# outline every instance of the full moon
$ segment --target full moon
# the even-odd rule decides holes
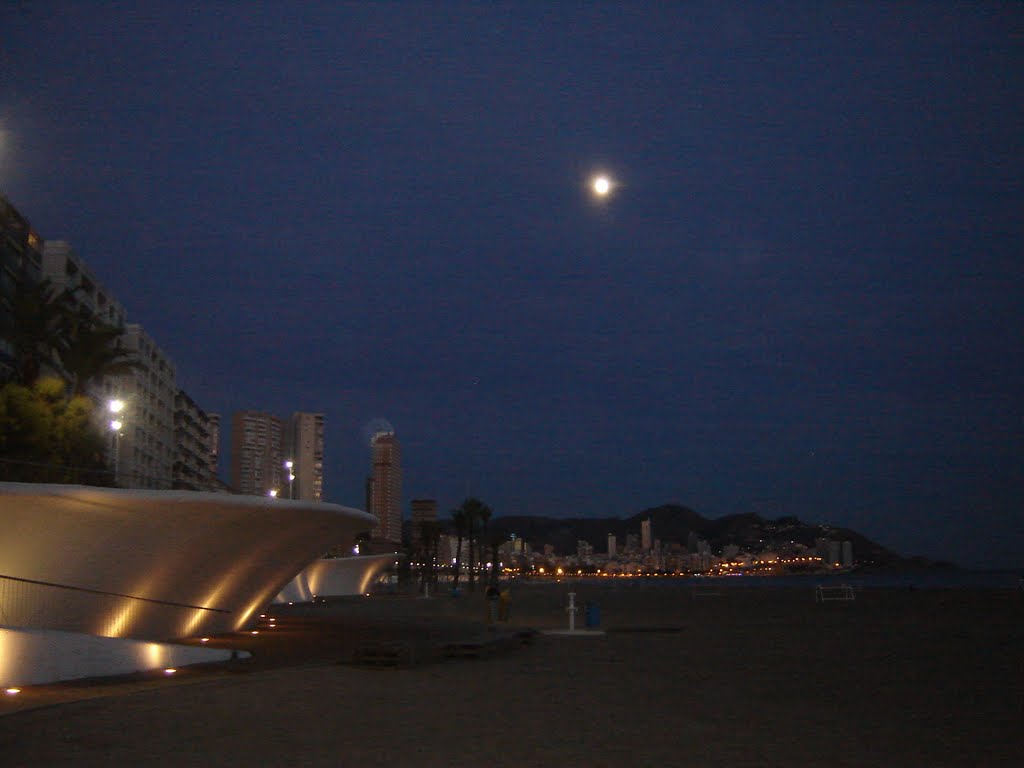
[[[601,175],[595,178],[592,183],[593,191],[599,196],[606,196],[611,190],[611,180],[606,176]]]

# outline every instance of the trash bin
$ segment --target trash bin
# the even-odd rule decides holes
[[[586,627],[598,627],[600,624],[600,609],[597,603],[588,601],[585,605],[585,623]]]

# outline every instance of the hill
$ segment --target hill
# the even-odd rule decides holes
[[[756,552],[777,549],[795,542],[811,548],[819,538],[852,542],[857,561],[864,564],[889,565],[903,561],[902,557],[851,529],[802,522],[797,517],[786,517],[770,520],[753,513],[738,514],[712,519],[706,518],[688,507],[670,504],[649,508],[627,518],[554,518],[532,516],[506,516],[494,518],[490,523],[493,528],[526,540],[537,550],[547,544],[553,545],[557,553],[564,554],[575,552],[579,540],[587,541],[597,552],[607,552],[607,536],[613,533],[622,546],[628,533],[640,536],[642,521],[650,519],[653,536],[665,546],[677,544],[685,548],[693,535],[708,542],[713,552],[720,553],[725,545],[735,544],[745,551]]]

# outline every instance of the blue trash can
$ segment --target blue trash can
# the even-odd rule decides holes
[[[600,624],[600,609],[597,603],[588,601],[585,605],[585,625],[588,627],[598,627]]]

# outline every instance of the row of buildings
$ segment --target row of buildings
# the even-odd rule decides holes
[[[217,413],[209,413],[178,385],[175,363],[140,324],[131,322],[123,304],[109,291],[67,241],[44,239],[6,197],[0,195],[0,323],[12,323],[15,298],[46,279],[73,309],[123,332],[116,343],[134,364],[130,372],[105,377],[92,385],[87,393],[98,405],[98,416],[109,437],[108,456],[115,485],[123,488],[227,491],[255,495],[285,495],[295,499],[322,501],[323,493],[324,414],[295,412],[287,423],[267,413],[246,411],[233,414],[231,429],[231,486],[219,480],[221,418]],[[0,369],[9,374],[15,365],[13,344],[0,338]],[[49,360],[49,373],[61,375],[59,360]]]
[[[108,377],[92,385],[88,393],[100,406],[105,426],[110,426],[109,462],[114,468],[116,485],[135,488],[208,487],[215,476],[215,459],[219,422],[202,411],[187,394],[176,386],[176,370],[172,361],[138,323],[129,322],[124,306],[111,294],[66,240],[46,241],[5,197],[0,196],[0,321],[11,322],[15,297],[47,279],[76,312],[87,314],[106,325],[124,330],[116,344],[136,363],[131,373]],[[8,373],[13,367],[15,350],[10,342],[0,339],[0,366]],[[45,373],[61,375],[59,361],[47,359]]]
[[[513,534],[498,550],[499,561],[508,572],[524,575],[558,576],[566,574],[615,575],[671,574],[734,575],[744,574],[771,575],[848,570],[855,566],[852,541],[818,537],[811,547],[795,541],[774,541],[763,547],[753,547],[750,551],[734,543],[724,545],[716,555],[708,541],[691,531],[686,542],[664,542],[653,537],[652,520],[641,520],[639,532],[628,533],[622,538],[609,532],[605,551],[599,551],[591,541],[579,539],[574,552],[557,551],[553,544],[534,545]],[[490,567],[491,550],[484,546],[477,546],[470,562],[468,540],[455,535],[442,535],[438,543],[436,564],[445,572],[459,559],[462,568],[486,572]],[[416,520],[436,519],[436,503],[429,500],[412,500],[412,540],[415,545],[420,539]],[[413,547],[422,560],[430,556],[421,548]],[[425,504],[426,516],[417,508]]]
[[[219,491],[319,502],[324,500],[325,417],[323,413],[296,412],[287,418],[256,410],[234,412],[230,425],[230,465],[229,484],[220,479],[221,416],[207,411],[179,385],[175,363],[141,324],[132,322],[123,304],[112,294],[67,241],[44,239],[7,198],[0,194],[0,323],[12,320],[15,297],[45,280],[78,311],[110,327],[124,329],[116,343],[134,364],[131,370],[93,383],[88,393],[97,404],[99,425],[108,435],[108,457],[115,485],[123,488]],[[371,436],[371,473],[366,480],[366,509],[379,520],[372,543],[377,550],[393,550],[401,543],[403,517],[401,447],[390,426]],[[412,526],[417,530],[424,521],[437,519],[437,503],[427,498],[411,501]],[[0,373],[13,371],[15,351],[12,343],[0,338]],[[59,361],[51,359],[48,373],[63,375]]]
[[[845,569],[854,567],[853,542],[818,538],[812,547],[793,541],[754,551],[747,551],[737,544],[726,544],[717,556],[707,541],[692,533],[687,544],[673,543],[666,545],[651,536],[651,520],[641,522],[641,534],[627,534],[622,548],[615,534],[608,534],[607,553],[597,553],[587,540],[578,541],[575,555],[558,556],[550,545],[545,546],[543,556],[531,552],[527,545],[522,552],[528,567],[535,565],[534,560],[545,560],[552,566],[569,571],[581,569],[609,574],[668,573],[684,572],[695,573],[777,573]]]
[[[234,413],[231,426],[231,486],[241,493],[251,495],[267,495],[307,501],[323,501],[324,455],[324,413],[295,412],[287,422],[272,414],[256,411],[242,411]]]

